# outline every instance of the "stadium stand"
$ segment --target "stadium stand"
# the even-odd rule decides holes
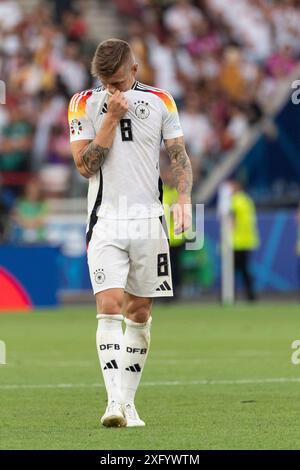
[[[232,169],[252,151],[260,135],[274,136],[281,125],[286,131],[273,148],[271,140],[257,145],[256,159],[260,161],[259,176],[266,203],[270,208],[270,198],[277,208],[288,194],[291,208],[300,197],[299,183],[291,184],[287,178],[284,186],[276,186],[274,195],[261,177],[278,168],[279,176],[283,175],[283,150],[285,174],[290,161],[292,177],[300,174],[300,164],[294,161],[298,156],[299,139],[297,106],[292,106],[275,124],[275,117],[283,103],[288,103],[293,79],[300,77],[300,0],[180,0],[176,1],[166,0],[96,0],[76,1],[0,0],[0,77],[6,84],[6,106],[0,105],[0,240],[13,242],[45,239],[62,247],[60,289],[84,291],[90,288],[85,271],[85,244],[84,240],[87,181],[76,172],[70,152],[66,112],[69,99],[74,92],[99,85],[89,76],[90,61],[98,42],[109,37],[121,37],[130,41],[140,66],[138,79],[145,83],[169,90],[177,102],[188,151],[194,170],[194,201],[206,202],[210,200],[219,184],[232,173]],[[205,291],[215,282],[218,256],[213,250],[219,241],[214,236],[219,232],[216,220],[208,214],[206,218],[206,246],[195,256],[189,251],[181,259],[183,286],[187,298],[199,292],[199,285]],[[25,220],[23,231],[10,230],[19,220],[23,210],[28,214],[36,211],[38,222],[42,213],[41,226],[35,235]],[[41,196],[28,200],[28,188],[34,182],[41,190]],[[287,233],[295,233],[294,215],[289,215],[286,221]],[[281,289],[292,290],[296,284],[294,273],[288,283],[282,283]],[[269,233],[269,220],[263,220],[260,225]],[[260,286],[263,290],[269,277],[265,274]],[[276,257],[284,260],[287,253],[283,249]],[[48,224],[45,236],[43,224],[47,217]],[[257,267],[263,256],[263,250],[258,255]],[[290,252],[288,265],[296,254]],[[279,287],[276,278],[270,286]],[[296,245],[291,237],[290,246]]]
[[[2,205],[10,208],[33,173],[38,173],[48,198],[82,197],[86,190],[86,182],[75,172],[70,153],[68,131],[66,124],[66,110],[68,99],[75,91],[94,86],[89,73],[90,60],[97,42],[109,36],[118,35],[130,40],[140,66],[139,80],[169,90],[177,101],[187,145],[194,169],[196,191],[220,162],[224,162],[239,146],[242,139],[268,114],[275,94],[284,80],[298,68],[300,55],[300,14],[299,1],[239,0],[166,1],[134,0],[130,2],[119,0],[112,2],[102,0],[46,2],[1,0],[0,5],[0,74],[7,86],[6,106],[0,106],[0,161]]]

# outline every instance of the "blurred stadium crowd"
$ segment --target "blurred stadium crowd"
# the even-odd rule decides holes
[[[127,17],[129,37],[141,67],[140,80],[171,91],[180,109],[182,125],[189,153],[193,163],[197,183],[209,173],[216,163],[235,147],[250,127],[258,122],[269,110],[280,82],[296,68],[300,58],[300,2],[295,0],[200,0],[193,2],[187,0],[150,2],[150,0],[138,0],[131,2],[124,0],[116,0],[120,13]]]
[[[89,71],[89,62],[94,47],[87,38],[87,26],[79,11],[69,8],[69,2],[56,2],[61,8],[53,9],[55,2],[44,2],[39,4],[36,9],[29,14],[25,14],[16,1],[0,1],[0,77],[6,84],[6,106],[0,106],[0,167],[3,191],[8,205],[13,200],[33,173],[38,173],[49,196],[53,194],[60,195],[68,194],[71,189],[72,164],[69,143],[69,136],[66,121],[66,112],[69,97],[75,92],[90,86]]]
[[[199,0],[193,1],[113,0],[126,38],[132,44],[140,68],[138,80],[170,91],[177,102],[189,154],[193,163],[196,187],[225,155],[234,149],[251,126],[259,122],[268,111],[280,82],[297,67],[300,59],[300,0]],[[6,106],[0,106],[0,150],[1,208],[12,208],[28,181],[31,186],[25,193],[32,195],[32,176],[38,175],[39,197],[68,197],[85,195],[86,183],[75,171],[70,152],[66,115],[68,100],[73,93],[97,85],[90,77],[89,68],[95,45],[90,39],[88,26],[85,20],[85,2],[55,1],[42,2],[29,14],[25,14],[18,1],[0,0],[0,77],[6,84]],[[105,8],[108,2],[99,0],[99,8]],[[99,41],[104,39],[99,31]]]

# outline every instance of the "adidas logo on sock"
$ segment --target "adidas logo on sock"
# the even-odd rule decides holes
[[[141,372],[141,368],[139,364],[135,364],[132,366],[128,366],[130,367],[126,368],[127,371],[136,372]]]
[[[165,282],[159,286],[156,290],[157,291],[171,291],[171,288],[167,281],[163,281]]]
[[[113,360],[107,363],[106,364],[104,368],[104,370],[111,369],[118,369],[118,366],[115,360]]]

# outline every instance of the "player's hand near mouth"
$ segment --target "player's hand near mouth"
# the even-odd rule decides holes
[[[108,100],[108,105],[107,118],[112,120],[113,122],[117,121],[117,123],[121,120],[128,110],[128,102],[124,95],[124,93],[114,88],[108,90],[109,99]]]

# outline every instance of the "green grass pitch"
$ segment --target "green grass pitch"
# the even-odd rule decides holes
[[[40,311],[28,314],[0,314],[0,339],[5,341],[7,349],[7,365],[0,367],[0,449],[97,449],[101,450],[150,449],[166,450],[175,449],[296,449],[300,447],[299,411],[300,407],[300,366],[291,364],[292,342],[300,337],[300,305],[289,303],[262,303],[249,306],[242,304],[225,308],[210,304],[186,305],[159,305],[154,308],[151,349],[136,401],[140,415],[146,422],[146,428],[108,429],[101,427],[99,419],[107,405],[95,347],[95,310],[91,307],[62,308],[57,311]]]

